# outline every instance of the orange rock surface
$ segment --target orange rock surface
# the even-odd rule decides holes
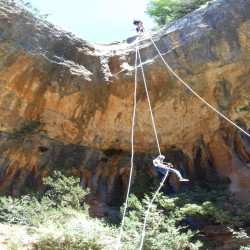
[[[0,124],[1,132],[0,153],[1,157],[0,170],[0,187],[17,195],[22,188],[35,185],[50,171],[56,168],[70,168],[80,175],[83,187],[91,187],[93,202],[96,206],[108,204],[114,197],[114,189],[122,191],[126,189],[128,172],[130,167],[131,133],[134,87],[135,36],[119,43],[99,44],[87,42],[74,35],[24,12],[17,3],[0,2]],[[243,5],[248,3],[240,0],[237,4],[230,0],[231,5],[222,1],[207,6],[151,34],[165,59],[176,73],[210,104],[249,132],[249,96],[250,90],[249,67],[249,21]],[[205,172],[214,171],[220,176],[229,178],[231,191],[237,194],[239,199],[245,200],[250,198],[250,141],[248,137],[236,129],[203,103],[188,90],[166,69],[149,38],[150,33],[145,33],[140,39],[139,46],[158,134],[162,151],[178,170],[195,182],[197,168]],[[138,67],[138,89],[135,128],[136,172],[140,167],[143,157],[147,159],[144,165],[148,171],[153,171],[152,160],[158,153],[141,73]],[[180,190],[180,185],[172,175],[170,181],[176,191]]]

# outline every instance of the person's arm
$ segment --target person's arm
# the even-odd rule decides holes
[[[170,166],[166,165],[165,165],[162,163],[161,162],[158,166],[161,168],[166,169],[164,170],[169,170],[170,168]]]

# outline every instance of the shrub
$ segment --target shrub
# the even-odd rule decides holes
[[[176,20],[185,15],[197,9],[202,5],[209,3],[209,1],[205,0],[151,0],[147,7],[147,9],[146,13],[159,25],[163,25],[175,20]]]
[[[249,106],[244,106],[238,109],[241,111],[248,111],[250,109]]]
[[[144,249],[150,249],[154,250],[161,249],[198,249],[202,244],[198,241],[192,242],[192,239],[197,233],[177,224],[181,220],[180,216],[174,208],[170,213],[166,214],[164,210],[159,205],[159,198],[151,209],[148,218],[144,243]],[[129,211],[128,216],[125,220],[124,231],[124,237],[123,239],[124,249],[134,249],[138,248],[140,243],[145,213],[148,207],[150,200],[148,196],[145,197],[141,203],[134,195],[131,195],[129,201],[129,206],[132,211]],[[133,246],[128,243],[133,241]],[[158,197],[164,197],[161,193]],[[172,207],[171,202],[169,202],[170,206]]]
[[[43,204],[49,207],[61,207],[70,206],[75,209],[81,209],[84,204],[84,200],[86,195],[88,194],[88,190],[83,190],[81,186],[80,188],[79,182],[80,184],[80,179],[75,177],[67,177],[63,175],[60,171],[54,171],[52,175],[49,177],[43,179],[43,183],[47,185],[47,190],[44,194],[42,200],[42,204]]]
[[[36,230],[37,236],[36,245],[38,249],[58,249],[62,250],[81,249],[114,249],[116,241],[117,230],[114,228],[103,223],[102,221],[88,217],[87,215],[81,212],[77,212],[71,208],[63,208],[64,214],[66,213],[69,214],[65,217],[62,213],[61,215],[61,219],[59,224],[56,219],[52,219],[52,221],[47,220],[45,223]]]
[[[27,2],[23,0],[19,0],[20,3],[22,4],[24,12],[27,13],[31,14],[41,19],[45,19],[49,16],[51,15],[49,14],[41,14],[40,10],[29,2]]]
[[[232,227],[238,227],[247,226],[247,224],[250,220],[250,203],[243,203],[232,199],[228,189],[224,185],[220,186],[214,186],[210,191],[208,190],[197,187],[192,191],[185,192],[176,196],[175,206],[182,207],[182,211],[189,215],[190,215],[190,204],[197,204],[196,210],[198,210],[192,214],[198,214],[208,216],[210,223],[217,223],[226,225]],[[204,220],[206,219],[204,216]]]
[[[11,224],[24,225],[28,228],[27,232],[33,236],[29,238],[35,245],[39,249],[115,249],[117,242],[118,229],[113,226],[106,224],[101,220],[90,218],[87,212],[87,207],[84,203],[84,198],[87,192],[81,189],[79,185],[79,178],[71,177],[67,177],[56,171],[51,176],[44,179],[47,189],[40,201],[29,195],[20,198],[4,197],[0,197],[0,221]],[[198,233],[187,219],[191,217],[193,221],[203,224],[222,224],[232,228],[231,233],[242,242],[242,249],[247,249],[249,242],[249,236],[242,230],[238,227],[247,227],[250,220],[250,208],[249,204],[237,202],[232,200],[226,186],[215,186],[211,185],[209,189],[196,188],[171,197],[165,195],[161,193],[157,196],[148,216],[144,245],[144,249],[148,250],[161,249],[199,249],[202,245],[201,241],[197,241]],[[147,195],[140,201],[135,195],[131,194],[128,203],[128,213],[125,218],[124,231],[122,239],[122,249],[135,249],[139,247],[141,238],[145,212],[148,208],[152,194]],[[10,240],[9,247],[22,246],[22,241]]]
[[[247,227],[250,220],[250,204],[240,202],[232,200],[228,189],[223,185],[211,188],[210,190],[197,187],[193,190],[188,191],[169,197],[161,193],[156,198],[148,217],[147,227],[145,238],[144,249],[197,249],[202,245],[200,241],[195,241],[198,235],[194,228],[200,228],[199,225],[214,224],[219,224],[232,227],[236,229],[240,227]],[[125,229],[124,245],[131,241],[138,247],[140,241],[142,226],[146,210],[150,201],[147,195],[141,202],[131,193],[129,200],[128,216],[125,220]],[[237,236],[242,235],[245,237],[244,245],[249,242],[247,234],[243,231],[239,231]],[[191,226],[195,224],[197,226]]]
[[[23,138],[29,135],[31,135],[37,133],[42,133],[40,132],[46,133],[46,131],[42,129],[39,128],[44,125],[44,124],[40,122],[40,118],[37,119],[39,120],[28,120],[21,124],[21,125],[20,129],[13,129],[13,133],[10,133],[9,136],[10,139],[14,139]]]
[[[79,178],[72,177],[68,177],[64,176],[61,172],[55,171],[51,177],[44,178],[44,184],[46,184],[48,189],[43,195],[40,202],[35,198],[29,195],[22,196],[21,198],[4,197],[0,197],[0,221],[5,222],[12,224],[31,225],[37,225],[47,217],[47,213],[54,214],[55,218],[60,208],[70,206],[77,210],[88,210],[86,203],[84,208],[84,199],[88,192],[88,190],[84,190],[80,187],[79,182],[80,182]]]
[[[29,219],[37,213],[40,209],[40,205],[36,199],[26,195],[27,196],[23,196],[19,199],[20,198],[4,197],[0,197],[0,221],[3,222],[7,222],[11,224],[19,224],[24,225],[29,224]]]

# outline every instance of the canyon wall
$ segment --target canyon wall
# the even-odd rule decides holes
[[[105,207],[112,206],[115,200],[122,203],[122,195],[126,189],[130,166],[131,144],[131,129],[134,88],[134,72],[136,37],[131,37],[120,42],[98,44],[86,41],[67,31],[35,16],[26,8],[12,0],[2,0],[0,6],[0,190],[17,196],[28,187],[32,188],[40,184],[42,178],[55,169],[73,172],[80,176],[83,188],[90,187],[91,191],[88,201],[92,208],[93,215],[101,215]],[[250,26],[249,17],[249,1],[241,0],[218,0],[154,32],[147,31],[139,37],[139,49],[144,69],[162,153],[166,155],[168,161],[186,177],[190,178],[190,185],[207,181],[227,182],[238,199],[248,200],[250,196],[250,138],[238,130],[205,105],[178,81],[164,65],[149,37],[151,36],[171,68],[203,98],[214,107],[249,133],[250,70],[249,47]],[[137,106],[135,124],[135,164],[134,181],[138,173],[143,172],[154,175],[152,160],[158,153],[141,72],[138,66]],[[169,181],[176,192],[183,188],[174,175],[170,175]]]

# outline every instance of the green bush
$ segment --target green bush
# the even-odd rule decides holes
[[[250,221],[250,203],[244,203],[234,200],[231,196],[228,189],[223,185],[221,186],[215,186],[210,190],[202,189],[196,186],[195,190],[182,193],[175,197],[175,206],[182,207],[183,211],[188,215],[190,214],[187,208],[191,206],[191,204],[196,204],[197,213],[206,216],[204,219],[209,218],[210,223],[217,223],[225,225],[232,227],[242,227],[247,225],[248,221]]]
[[[83,190],[81,186],[80,188],[79,182],[80,184],[80,179],[75,177],[67,177],[63,175],[60,171],[54,171],[52,175],[49,177],[43,179],[43,183],[46,185],[48,190],[44,193],[42,200],[42,204],[43,204],[49,207],[61,207],[70,206],[75,209],[82,209],[82,207],[84,203],[85,197],[88,193],[88,190]]]
[[[48,218],[42,225],[40,225],[36,231],[37,237],[35,245],[39,249],[57,249],[64,250],[83,249],[111,249],[115,246],[116,240],[117,230],[114,228],[105,224],[105,223],[99,220],[91,218],[87,215],[81,211],[77,211],[71,208],[62,208],[62,209]]]
[[[209,3],[209,1],[205,0],[151,0],[147,7],[147,9],[146,13],[159,25],[163,25],[175,20],[176,20],[185,15],[193,11],[203,5]]]
[[[202,245],[200,241],[195,241],[198,232],[194,231],[194,227],[191,226],[186,222],[188,218],[201,225],[212,224],[216,225],[220,224],[228,227],[232,227],[236,229],[240,227],[247,227],[250,220],[250,203],[242,203],[231,199],[228,189],[223,185],[211,188],[210,190],[197,187],[193,190],[184,192],[171,197],[165,195],[161,193],[157,196],[149,214],[148,219],[144,247],[147,249],[197,249]],[[140,241],[142,226],[146,210],[151,199],[147,195],[141,202],[131,193],[129,200],[128,216],[125,220],[125,231],[124,244],[132,240],[138,248]],[[240,231],[242,236],[243,234],[247,240],[246,232]]]
[[[30,234],[31,244],[35,244],[37,249],[116,249],[118,232],[119,228],[107,224],[100,220],[96,219],[90,218],[87,212],[88,207],[84,202],[84,197],[88,192],[81,189],[79,185],[79,178],[69,177],[64,176],[61,172],[54,172],[51,176],[44,179],[44,183],[47,189],[39,200],[29,195],[22,196],[21,198],[3,197],[0,198],[0,221],[11,225],[16,224],[15,226],[25,226],[25,232]],[[246,228],[250,219],[250,205],[232,200],[228,190],[225,186],[211,186],[207,189],[197,187],[193,190],[187,191],[171,197],[165,195],[161,193],[157,196],[148,216],[144,245],[144,249],[148,250],[161,249],[199,249],[203,244],[197,240],[200,233],[187,223],[187,218],[191,218],[196,222],[200,222],[204,225],[209,224],[221,224],[231,228],[232,235],[238,238],[242,243],[242,249],[247,249],[249,242],[249,237],[244,230],[238,228]],[[128,203],[128,212],[125,218],[124,231],[122,239],[122,249],[137,249],[140,244],[142,230],[145,214],[153,194],[150,193],[139,200],[136,195],[131,194]],[[16,240],[14,238],[9,240],[9,246],[13,247],[18,244],[21,250],[22,243],[22,239]]]
[[[56,214],[60,209],[60,208],[69,206],[76,210],[87,210],[88,206],[84,202],[85,197],[88,193],[88,190],[84,190],[80,187],[79,182],[80,182],[79,178],[73,177],[68,177],[64,176],[61,172],[55,171],[51,176],[43,179],[43,183],[47,185],[47,191],[43,195],[40,202],[35,198],[29,195],[22,196],[21,198],[4,197],[0,197],[0,221],[5,222],[12,224],[21,224],[23,225],[28,224],[30,225],[39,224],[42,219],[47,216],[48,210],[52,214],[54,210],[54,217]]]
[[[19,199],[20,198],[4,197],[0,197],[0,221],[3,222],[7,222],[11,224],[19,224],[24,225],[29,224],[29,219],[37,213],[40,209],[40,205],[38,201],[34,198],[29,197],[31,196],[25,195],[27,196],[23,196]]]
[[[18,1],[22,4],[24,12],[29,14],[31,14],[41,19],[45,19],[49,16],[51,15],[49,14],[41,14],[40,10],[29,2],[28,2],[24,0],[20,0]]]
[[[110,226],[99,220],[95,219],[89,217],[87,211],[88,207],[84,203],[84,199],[88,191],[82,189],[79,185],[79,178],[63,176],[61,172],[55,171],[50,177],[44,178],[44,183],[47,187],[47,191],[43,195],[40,201],[33,197],[27,195],[20,198],[4,197],[0,197],[0,220],[11,225],[16,224],[29,226],[29,233],[34,236],[31,245],[35,245],[37,249],[110,249],[115,248],[117,231],[114,227]],[[21,249],[24,244],[20,238],[17,243],[16,237],[11,237],[8,243],[8,249]],[[27,230],[23,227],[23,231]]]
[[[9,136],[10,139],[14,139],[23,138],[29,135],[31,135],[37,133],[42,133],[40,132],[46,133],[47,131],[39,128],[44,125],[44,124],[40,122],[40,118],[37,119],[39,120],[28,120],[22,123],[20,128],[18,129],[13,128],[13,133],[10,133]]]
[[[166,213],[160,204],[161,199],[166,199],[164,195],[160,194],[155,204],[151,207],[150,213],[148,217],[145,237],[144,244],[144,249],[156,250],[161,249],[198,249],[202,246],[201,242],[193,240],[192,239],[197,233],[188,229],[184,226],[178,225],[179,221],[183,218],[179,214],[177,209],[173,208],[173,203],[170,198],[168,202],[164,204],[168,204],[171,208],[171,212]],[[145,211],[147,210],[150,200],[148,196],[145,197],[141,203],[134,195],[131,195],[129,201],[129,206],[132,211],[129,211],[128,215],[125,220],[124,233],[123,243],[124,245],[124,249],[136,249],[139,247],[141,238],[143,224],[145,215]],[[130,245],[129,242],[133,242],[133,246]]]
[[[238,109],[241,111],[248,111],[250,109],[249,106],[244,106]]]

